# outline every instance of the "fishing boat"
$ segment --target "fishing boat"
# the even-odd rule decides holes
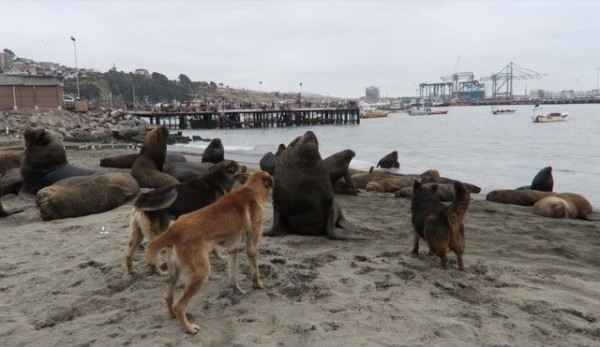
[[[532,117],[534,123],[541,123],[554,122],[565,121],[570,114],[567,112],[544,112],[542,108],[540,108],[537,104],[533,111],[534,115]]]
[[[382,110],[361,110],[360,113],[360,118],[378,118],[387,117],[389,113],[389,112]]]
[[[433,110],[429,107],[424,107],[423,109],[417,108],[412,108],[407,111],[410,116],[420,116],[439,115],[446,115],[448,111],[449,110]]]
[[[514,114],[516,111],[516,109],[501,109],[492,107],[492,114],[496,115],[507,114]]]

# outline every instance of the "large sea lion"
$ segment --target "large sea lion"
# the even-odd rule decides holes
[[[578,194],[572,193],[561,193],[554,195],[545,197],[535,203],[532,210],[534,214],[547,217],[556,218],[564,218],[588,220],[593,211],[591,203],[584,197]]]
[[[100,166],[104,167],[119,168],[124,168],[131,169],[139,155],[139,153],[130,153],[132,154],[116,155],[107,157],[100,159]],[[185,162],[187,161],[184,155],[177,153],[166,153],[165,163],[176,162]]]
[[[340,231],[336,226],[353,232],[361,230],[346,220],[336,202],[328,172],[320,155],[317,137],[312,131],[308,131],[303,135],[293,140],[278,159],[275,170],[273,193],[273,206],[274,216],[272,228],[263,235],[268,236],[277,236],[292,233],[303,235],[324,235],[333,239],[350,239],[357,238]]]
[[[381,159],[379,161],[377,165],[377,167],[386,168],[399,168],[400,166],[398,159],[398,151],[394,151],[386,155]]]
[[[169,134],[168,130],[164,125],[160,125],[146,134],[140,153],[131,170],[131,174],[137,181],[141,188],[158,188],[168,184],[174,184],[180,182],[172,176],[163,172],[166,155],[166,147]]]
[[[279,144],[278,148],[275,154],[271,152],[266,153],[260,160],[259,163],[260,169],[267,172],[271,175],[275,174],[274,173],[277,159],[286,148],[287,147],[283,144]]]
[[[20,168],[21,161],[23,154],[23,150],[0,150],[0,175],[9,170],[16,168]]]
[[[349,195],[357,195],[359,191],[356,188],[349,173],[349,165],[352,159],[355,155],[355,152],[349,149],[347,149],[333,154],[323,160],[323,163],[328,171],[331,183],[335,193]],[[340,179],[344,177],[344,182],[337,183],[342,180]]]
[[[206,148],[203,152],[202,157],[202,162],[209,162],[215,164],[220,162],[224,160],[224,148],[220,138],[213,138]]]
[[[525,206],[533,206],[536,202],[545,197],[555,195],[555,193],[528,189],[518,190],[508,189],[503,190],[496,190],[492,191],[486,195],[486,200],[499,203],[507,204],[511,204]]]
[[[61,138],[52,132],[40,129],[27,128],[24,133],[25,147],[21,164],[21,176],[23,180],[22,190],[27,193],[35,194],[41,189],[65,178],[76,176],[93,175],[96,171],[70,165],[67,160],[63,142]]]
[[[139,193],[139,187],[137,182],[129,173],[115,172],[67,178],[40,190],[36,196],[36,204],[40,211],[41,218],[45,221],[72,217],[76,217],[108,211],[121,205]]]
[[[530,186],[525,186],[516,188],[520,190],[525,189],[529,189],[541,191],[552,192],[553,190],[553,184],[552,167],[548,166],[540,170],[533,179]]]

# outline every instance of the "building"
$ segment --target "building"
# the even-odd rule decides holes
[[[134,71],[135,75],[139,75],[143,76],[150,77],[150,74],[148,70],[147,69],[139,68],[141,69],[137,69]]]
[[[379,100],[380,96],[380,92],[378,87],[372,86],[366,88],[366,94],[365,94],[367,101],[375,101]]]
[[[14,59],[14,55],[7,52],[1,52],[0,50],[0,71],[6,71],[12,67],[12,64]]]
[[[0,110],[10,110],[48,108],[61,108],[63,95],[63,85],[56,77],[48,76],[32,76],[0,75]]]

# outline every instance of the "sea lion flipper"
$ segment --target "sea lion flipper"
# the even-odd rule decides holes
[[[352,235],[343,231],[344,230],[356,233],[362,232],[361,228],[356,226],[345,219],[341,210],[334,201],[334,204],[331,209],[327,223],[327,227],[326,232],[327,237],[334,240],[363,240],[368,239],[365,237]]]
[[[281,214],[274,206],[273,210],[274,210],[273,224],[270,230],[266,231],[263,232],[262,235],[268,237],[273,237],[282,236],[288,234],[288,230],[287,229],[283,223]]]

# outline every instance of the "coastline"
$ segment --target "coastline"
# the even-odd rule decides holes
[[[204,345],[398,345],[594,345],[600,337],[598,325],[600,306],[600,259],[597,251],[600,246],[600,223],[575,220],[557,220],[533,215],[528,207],[505,205],[485,201],[481,195],[474,195],[465,219],[465,272],[457,272],[455,257],[451,252],[449,270],[440,269],[436,260],[426,255],[427,246],[422,246],[420,257],[411,256],[410,200],[393,198],[393,194],[361,191],[359,196],[335,196],[348,220],[365,228],[370,240],[353,242],[332,241],[321,237],[288,236],[277,238],[261,238],[259,267],[267,289],[252,291],[247,258],[240,255],[241,286],[248,291],[243,296],[234,295],[228,287],[226,262],[210,258],[213,269],[209,282],[189,303],[188,312],[201,329],[196,337],[183,334],[177,321],[169,318],[162,299],[166,286],[165,280],[152,275],[143,265],[141,249],[136,253],[134,265],[138,272],[134,277],[126,274],[123,256],[129,237],[128,227],[131,202],[108,212],[83,217],[41,222],[32,197],[8,195],[2,199],[5,209],[24,208],[24,212],[2,219],[4,238],[0,260],[2,272],[0,344],[5,345],[45,344],[50,345],[174,345],[196,343]],[[78,150],[67,147],[67,156],[71,164],[97,168],[101,157],[132,152],[127,148]],[[272,225],[272,207],[270,199],[264,211],[264,229]],[[98,233],[103,224],[112,232],[105,237]]]

